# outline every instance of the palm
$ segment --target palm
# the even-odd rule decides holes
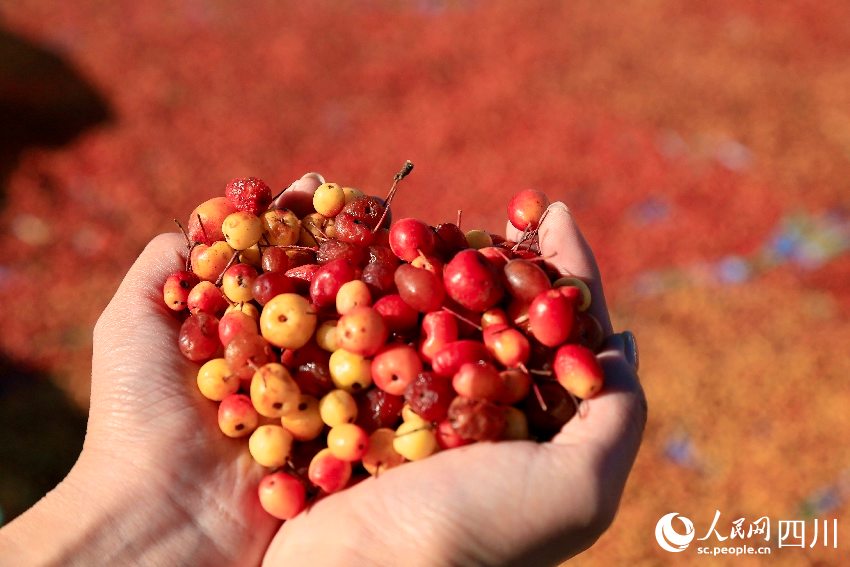
[[[142,464],[146,476],[160,481],[176,506],[174,513],[189,514],[223,552],[243,564],[258,563],[279,522],[263,512],[255,490],[265,470],[252,461],[244,440],[231,440],[222,435],[217,424],[217,404],[206,399],[199,393],[196,382],[199,365],[185,359],[176,347],[180,323],[164,305],[161,295],[162,282],[169,273],[181,268],[179,236],[169,235],[155,240],[150,251],[156,273],[141,272],[134,266],[100,321],[95,334],[95,353],[93,361],[92,406],[87,444],[110,447],[111,466],[119,466],[122,462]]]

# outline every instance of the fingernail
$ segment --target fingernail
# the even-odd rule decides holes
[[[635,335],[630,331],[626,330],[621,333],[620,334],[624,343],[623,351],[626,359],[636,372],[639,370],[639,353]]]
[[[557,201],[552,203],[546,208],[549,209],[560,209],[568,214],[571,214],[569,209],[566,204],[560,201]]]

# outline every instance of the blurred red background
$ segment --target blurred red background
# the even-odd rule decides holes
[[[84,417],[48,390],[53,383],[84,412],[88,398],[92,327],[132,261],[151,237],[166,230],[235,177],[260,176],[277,192],[308,170],[370,193],[383,194],[406,158],[417,164],[393,203],[397,216],[415,216],[431,223],[453,220],[462,208],[465,227],[504,232],[506,201],[521,188],[535,187],[570,205],[598,258],[616,329],[631,328],[639,339],[650,414],[645,440],[615,524],[593,549],[574,561],[579,565],[682,565],[696,552],[671,555],[653,541],[657,519],[675,511],[691,519],[702,536],[720,509],[719,533],[728,533],[735,519],[809,520],[839,517],[839,531],[847,523],[849,369],[850,247],[850,72],[850,4],[840,2],[768,1],[496,2],[449,0],[334,2],[128,2],[24,0],[0,5],[0,188],[0,299],[2,306],[0,411],[0,503],[8,522],[60,479],[80,450]],[[847,565],[847,546],[780,549],[772,533],[772,556],[728,558],[733,565]]]

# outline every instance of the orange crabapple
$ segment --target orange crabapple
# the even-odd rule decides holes
[[[218,241],[223,241],[222,225],[225,218],[236,211],[234,205],[225,197],[216,197],[206,201],[195,208],[190,215],[187,225],[187,236],[192,243],[198,243],[209,246]]]
[[[339,319],[336,330],[336,342],[339,348],[344,349],[349,352],[367,357],[375,354],[386,343],[388,336],[388,330],[380,313],[371,307],[365,306],[355,306]]]
[[[253,291],[253,285],[258,276],[257,270],[253,267],[247,264],[234,264],[227,269],[222,276],[221,281],[221,289],[230,301],[237,303],[250,301],[254,298]]]
[[[577,344],[568,344],[560,346],[555,354],[554,369],[558,383],[575,396],[582,399],[590,398],[602,388],[604,380],[604,373],[601,366],[592,350]]]
[[[378,428],[369,435],[368,441],[368,448],[366,452],[362,457],[361,462],[363,466],[370,475],[377,476],[381,473],[404,463],[405,458],[396,451],[393,446],[396,432],[392,429],[386,428]]]
[[[243,437],[249,435],[257,428],[259,421],[259,415],[252,403],[250,398],[244,394],[235,393],[225,397],[219,404],[218,415],[218,419],[219,427],[223,433],[229,437],[234,438]]]
[[[403,394],[408,385],[423,369],[422,361],[414,348],[404,343],[389,343],[382,348],[373,356],[371,369],[373,382],[380,389],[390,394],[399,396]]]
[[[333,455],[342,460],[350,462],[355,462],[360,461],[369,448],[369,436],[362,428],[353,423],[342,423],[331,428],[328,433],[327,440],[328,447]]]
[[[289,520],[298,515],[306,506],[306,491],[303,483],[293,476],[287,473],[278,471],[265,476],[260,483],[258,489],[259,500],[264,510],[274,517],[280,520]]]
[[[579,311],[586,311],[589,307],[591,303],[591,293],[586,283],[582,280],[576,277],[563,277],[556,280],[552,283],[552,288],[575,287],[579,289],[581,298],[577,303],[576,308]]]
[[[497,323],[485,327],[483,333],[484,344],[499,364],[508,368],[517,367],[527,362],[530,355],[530,344],[528,338],[520,331],[505,324]]]
[[[220,288],[210,281],[201,281],[190,290],[187,299],[187,306],[190,313],[195,314],[202,312],[208,313],[219,317],[225,311],[229,304]]]

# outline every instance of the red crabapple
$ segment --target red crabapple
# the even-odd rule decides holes
[[[507,207],[508,219],[514,227],[521,231],[527,228],[532,229],[536,228],[546,210],[550,203],[546,195],[539,191],[531,189],[526,189],[513,196]]]
[[[225,195],[228,200],[237,211],[245,211],[257,216],[270,205],[273,197],[271,189],[261,180],[254,177],[248,178],[240,178],[232,180],[225,188]]]
[[[584,399],[591,397],[601,389],[604,381],[604,372],[593,351],[580,345],[572,344],[567,344],[560,347],[555,354],[554,369],[558,382],[569,392],[579,398]]]
[[[338,458],[334,456],[330,449],[323,449],[315,455],[310,464],[308,472],[308,477],[311,482],[325,492],[329,494],[337,492],[345,487],[350,479],[352,472],[352,467],[351,463]]]
[[[189,295],[191,291],[200,281],[197,275],[190,271],[185,270],[181,270],[170,275],[167,279],[163,287],[163,296],[166,306],[175,311],[179,311],[187,308]]]
[[[496,305],[504,295],[504,288],[501,274],[492,262],[475,250],[463,250],[455,255],[453,259],[446,265],[443,280],[446,291],[450,297],[465,308],[480,312],[486,311]]]

